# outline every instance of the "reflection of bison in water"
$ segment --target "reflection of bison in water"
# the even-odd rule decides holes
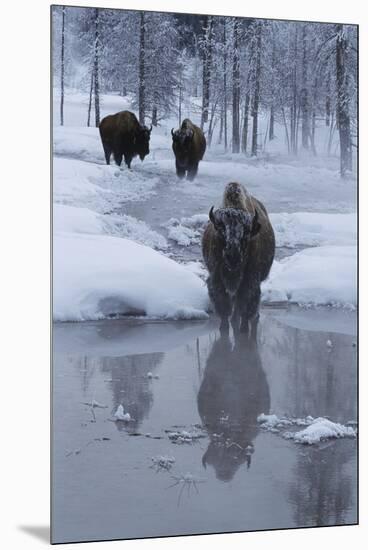
[[[229,327],[229,320],[230,315],[234,331],[249,332],[249,321],[257,320],[261,293],[260,288],[261,283],[268,275],[273,261],[275,250],[275,240],[274,233],[265,208],[262,203],[253,197],[238,183],[228,183],[225,189],[222,207],[214,211],[212,206],[209,215],[210,221],[206,227],[202,240],[202,248],[204,260],[209,272],[209,276],[207,282],[209,294],[217,313],[221,319],[221,330],[227,331]]]
[[[187,171],[187,177],[189,180],[193,180],[197,174],[199,161],[203,158],[206,148],[206,141],[203,133],[201,129],[192,123],[189,119],[185,119],[182,123],[181,128],[175,131],[172,128],[171,132],[173,140],[172,146],[176,161],[176,173],[179,178],[183,178]]]
[[[152,126],[149,130],[146,126],[141,125],[134,114],[128,111],[123,111],[113,115],[109,115],[104,118],[99,125],[99,129],[105,155],[106,163],[110,165],[110,158],[112,153],[116,162],[120,167],[124,155],[125,164],[130,168],[131,162],[134,157],[138,155],[143,162],[145,156],[149,154],[149,143]]]
[[[217,478],[226,481],[230,481],[240,466],[245,463],[250,467],[254,446],[253,441],[258,433],[257,418],[260,413],[269,413],[270,401],[269,388],[255,339],[248,338],[248,335],[238,333],[233,348],[228,336],[223,336],[214,343],[207,360],[206,366],[197,399],[199,413],[203,424],[208,432],[210,440],[209,446],[202,459],[203,466],[211,465],[215,470]]]

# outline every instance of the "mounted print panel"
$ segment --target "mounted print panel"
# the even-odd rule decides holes
[[[52,486],[52,543],[61,543],[357,524],[357,255],[358,29],[356,25],[62,6],[51,7],[52,30],[53,248]]]

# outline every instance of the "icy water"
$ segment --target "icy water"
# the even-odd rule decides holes
[[[257,415],[268,412],[296,417],[327,416],[333,421],[345,423],[356,420],[357,383],[355,314],[327,309],[304,311],[294,308],[276,310],[263,308],[256,346],[243,339],[235,342],[220,338],[217,319],[200,322],[152,322],[133,320],[56,324],[54,328],[53,405],[53,542],[62,542],[269,529],[356,523],[357,517],[357,440],[342,439],[311,446],[298,445],[274,433],[263,431],[257,422]],[[120,403],[131,416],[131,422],[113,421],[113,415]],[[159,456],[172,457],[175,461],[168,470],[151,460]],[[195,436],[191,441],[177,441],[175,433],[183,431]],[[99,406],[89,406],[94,400]]]

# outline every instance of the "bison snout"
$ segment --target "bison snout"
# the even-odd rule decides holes
[[[235,248],[230,248],[232,249],[225,250],[223,254],[224,263],[226,267],[229,271],[232,271],[237,270],[240,266],[242,262],[242,256],[239,250]]]

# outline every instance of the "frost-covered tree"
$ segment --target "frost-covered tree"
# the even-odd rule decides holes
[[[340,172],[343,177],[352,170],[357,130],[357,32],[355,26],[316,23],[264,20],[89,8],[64,8],[56,6],[53,10],[53,55],[54,85],[60,98],[60,122],[64,123],[65,97],[71,87],[87,94],[86,123],[99,124],[102,93],[126,95],[141,122],[157,125],[165,118],[176,116],[179,124],[187,115],[203,127],[209,148],[213,143],[213,135],[226,151],[230,145],[233,153],[259,155],[269,147],[269,142],[276,139],[292,155],[340,154]],[[324,140],[315,138],[323,127],[327,136]],[[340,148],[336,148],[337,137]]]

